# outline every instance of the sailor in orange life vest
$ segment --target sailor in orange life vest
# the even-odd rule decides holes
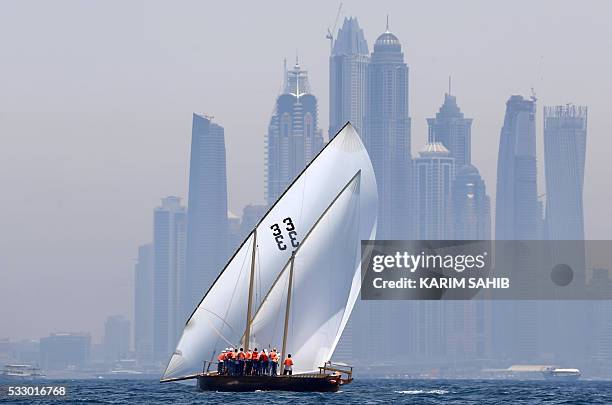
[[[219,374],[236,375],[266,375],[277,376],[279,357],[276,347],[268,353],[266,349],[258,353],[257,349],[245,352],[243,348],[238,349],[230,348],[225,348],[218,356],[218,368],[217,370]],[[289,354],[284,362],[285,368],[284,375],[292,375],[292,370],[293,360]]]
[[[234,349],[230,348],[226,354],[224,363],[226,364],[227,374],[232,375],[234,374]]]
[[[237,355],[238,363],[238,370],[237,374],[241,376],[244,375],[245,366],[245,362],[246,356],[242,347],[240,350]]]
[[[277,349],[275,348],[270,352],[269,356],[270,364],[271,368],[270,373],[273,377],[277,375],[278,357]]]
[[[288,354],[287,358],[284,361],[284,371],[283,375],[292,375],[292,371],[293,361],[291,358],[291,354]]]
[[[227,349],[221,352],[218,357],[218,374],[224,374],[224,362]]]
[[[247,375],[251,375],[252,369],[252,350],[248,350],[245,355],[245,363],[246,361],[245,370],[245,374]]]
[[[258,375],[259,373],[259,353],[256,347],[253,351],[252,354],[252,375]]]

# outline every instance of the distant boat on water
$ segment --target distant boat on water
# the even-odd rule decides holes
[[[6,364],[0,374],[0,383],[19,382],[25,382],[37,380],[45,377],[44,373],[38,367],[26,364]]]
[[[548,380],[560,380],[573,381],[577,380],[581,377],[581,373],[579,369],[573,368],[551,368],[543,371],[544,378]]]
[[[563,368],[553,365],[513,365],[504,369],[484,369],[482,373],[488,377],[507,379],[532,380],[539,380],[543,379],[560,381],[564,380],[567,381],[578,380],[581,376],[580,370],[575,368]]]

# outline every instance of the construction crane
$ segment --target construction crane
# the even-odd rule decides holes
[[[342,7],[342,3],[340,3],[338,9],[333,28],[330,29],[328,26],[326,38],[330,40],[330,53],[332,49],[333,51],[333,44],[334,38],[333,36],[336,31],[337,24],[339,19]]]

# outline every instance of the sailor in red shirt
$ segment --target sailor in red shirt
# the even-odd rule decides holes
[[[269,366],[268,363],[268,356],[266,350],[264,349],[261,353],[259,358],[260,362],[260,370],[262,375],[268,375]]]

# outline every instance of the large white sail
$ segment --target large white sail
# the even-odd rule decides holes
[[[292,296],[289,311],[287,335],[287,353],[291,353],[295,362],[294,369],[296,373],[317,371],[318,367],[329,361],[344,327],[343,318],[349,315],[352,305],[348,305],[351,298],[351,289],[354,276],[360,273],[360,241],[358,237],[359,211],[359,176],[357,176],[342,193],[311,231],[297,250],[293,262],[293,280],[291,288]],[[284,333],[289,277],[289,263],[261,305],[252,322],[252,340],[258,348],[281,348]]]
[[[204,360],[213,361],[223,348],[237,344],[244,333],[248,295],[252,248],[255,232],[257,246],[255,259],[256,273],[253,313],[257,311],[261,302],[289,259],[292,252],[337,195],[356,174],[360,172],[360,186],[358,236],[360,240],[374,239],[375,235],[377,204],[377,188],[373,169],[369,157],[359,136],[351,125],[347,124],[305,169],[271,208],[233,256],[206,294],[188,321],[174,353],[163,376],[164,380],[182,377],[201,372]],[[359,277],[354,277],[349,302],[356,300],[359,287]],[[342,322],[346,323],[349,315],[345,315]]]

